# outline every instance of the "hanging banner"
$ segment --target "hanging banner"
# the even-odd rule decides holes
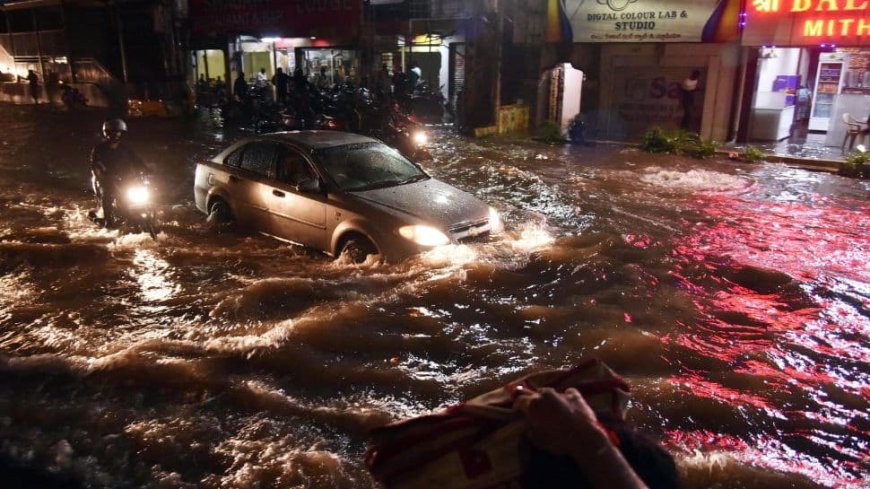
[[[870,45],[870,0],[747,0],[746,5],[744,35],[742,41],[745,46],[788,45],[794,46],[827,44],[848,45]]]
[[[547,42],[617,43],[624,42],[728,42],[737,39],[740,8],[740,0],[548,0],[547,15],[548,19]]]
[[[361,0],[189,0],[191,25],[193,32],[199,34],[246,34],[262,37],[297,37],[322,36],[338,34],[348,35],[357,32],[361,22]]]

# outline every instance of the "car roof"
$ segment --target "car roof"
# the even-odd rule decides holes
[[[305,130],[307,131],[299,131],[279,132],[264,134],[257,137],[251,138],[251,140],[270,140],[288,142],[296,144],[314,150],[344,145],[366,143],[379,142],[377,140],[358,134],[336,131]]]

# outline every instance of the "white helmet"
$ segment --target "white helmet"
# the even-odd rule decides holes
[[[105,138],[110,139],[114,137],[115,133],[119,132],[126,133],[128,129],[126,123],[121,119],[112,119],[104,122],[102,128],[102,133]]]

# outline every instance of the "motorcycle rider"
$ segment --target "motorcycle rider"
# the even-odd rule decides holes
[[[93,148],[90,157],[92,176],[92,186],[100,208],[92,214],[92,218],[104,227],[108,228],[114,225],[114,216],[112,212],[112,203],[117,191],[115,182],[119,177],[123,178],[139,172],[147,173],[148,169],[142,160],[128,144],[123,143],[123,137],[127,130],[127,124],[121,119],[112,119],[104,122],[102,126],[103,140]]]

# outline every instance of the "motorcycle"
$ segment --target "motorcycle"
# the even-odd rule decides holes
[[[114,197],[111,202],[114,225],[123,231],[133,233],[146,232],[155,240],[159,230],[154,199],[154,191],[151,181],[150,176],[142,172],[127,177],[117,176],[109,183],[113,186],[112,193]],[[99,224],[105,224],[105,216],[100,217],[97,212],[91,211],[90,216],[93,221]],[[102,212],[99,195],[96,191],[96,180],[94,186],[100,212]]]
[[[365,128],[361,133],[378,139],[398,150],[405,157],[414,162],[425,161],[431,159],[428,147],[429,143],[429,135],[423,126],[411,115],[405,114],[397,103],[384,103],[378,106],[370,106],[363,118]]]
[[[419,162],[429,160],[431,156],[428,149],[429,140],[429,136],[423,126],[417,123],[413,116],[409,116],[394,112],[391,122],[387,124],[383,136],[383,141],[387,144],[394,147],[407,158],[414,162]]]
[[[425,83],[421,83],[410,96],[408,103],[408,111],[416,116],[425,122],[432,123],[439,123],[443,121],[446,105],[446,101],[440,90],[433,90]]]
[[[431,159],[431,155],[428,148],[429,138],[428,133],[420,127],[410,125],[401,128],[395,138],[393,144],[400,152],[410,160],[414,162],[419,162]]]
[[[61,100],[69,110],[73,110],[86,107],[88,102],[86,97],[76,88],[63,84],[65,85],[61,85]]]

